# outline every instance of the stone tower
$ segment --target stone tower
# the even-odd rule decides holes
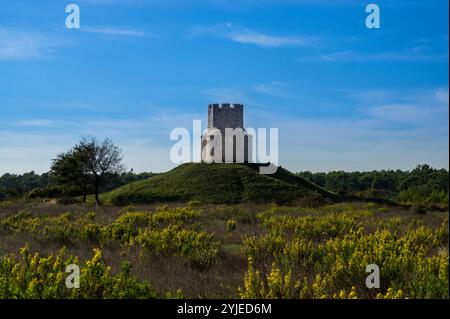
[[[243,117],[243,104],[210,104],[208,107],[208,126],[205,132],[202,136],[201,145],[202,152],[201,157],[203,162],[216,162],[239,163],[245,163],[252,162],[252,136],[245,131]]]

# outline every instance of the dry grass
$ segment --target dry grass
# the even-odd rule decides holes
[[[247,269],[247,259],[241,248],[242,240],[249,235],[258,235],[266,231],[260,225],[256,215],[271,207],[268,205],[247,203],[234,205],[202,205],[198,207],[203,213],[200,218],[200,222],[208,233],[213,233],[215,239],[221,242],[220,250],[214,264],[206,270],[199,270],[190,266],[189,262],[180,257],[174,256],[142,257],[137,250],[125,249],[119,245],[111,245],[107,247],[102,247],[105,262],[116,272],[120,269],[122,262],[126,260],[133,265],[132,273],[140,279],[150,282],[162,296],[169,291],[175,293],[180,287],[187,298],[231,298],[238,297],[237,288],[242,285],[244,276]],[[136,205],[128,208],[113,206],[104,206],[100,207],[76,204],[72,205],[61,205],[54,202],[11,202],[0,205],[0,219],[23,210],[27,210],[37,216],[43,215],[54,216],[69,212],[75,216],[82,216],[89,212],[96,212],[95,221],[102,224],[109,224],[125,211],[152,211],[163,204],[143,205]],[[43,243],[36,240],[30,235],[0,229],[0,255],[11,254],[16,254],[25,243],[29,243],[31,251],[38,251],[43,255],[57,252],[64,244],[56,242]],[[395,216],[409,220],[416,218],[421,219],[425,224],[434,228],[439,226],[448,213],[432,212],[425,215],[417,215],[410,211],[394,208],[377,206],[373,209],[377,212],[377,218],[390,218]],[[78,256],[81,261],[90,258],[96,245],[84,243],[68,248],[69,253]],[[281,208],[285,214],[298,215],[317,214],[318,209],[314,208],[310,211],[290,206]],[[236,220],[236,228],[229,233],[225,224],[231,219]],[[176,206],[187,205],[181,203],[174,203],[167,206]],[[367,204],[355,203],[362,206]]]

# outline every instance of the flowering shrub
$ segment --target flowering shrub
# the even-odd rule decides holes
[[[126,247],[139,247],[144,253],[154,254],[179,255],[190,261],[192,265],[200,269],[205,269],[211,265],[219,249],[219,243],[213,240],[213,235],[199,229],[199,225],[194,223],[200,216],[199,212],[189,207],[171,208],[164,206],[152,212],[142,212],[126,211],[110,224],[104,225],[94,222],[95,214],[89,213],[77,219],[68,213],[55,216],[34,216],[27,211],[12,215],[0,221],[1,229],[22,233],[27,233],[40,241],[49,242],[57,242],[64,245],[76,245],[81,242],[85,242],[103,246],[107,246],[116,241]]]
[[[110,240],[119,240],[126,246],[139,248],[145,253],[152,255],[160,254],[181,256],[190,261],[193,266],[199,269],[205,269],[212,264],[219,248],[219,243],[213,240],[213,234],[209,234],[198,228],[196,224],[192,224],[200,215],[200,213],[188,207],[184,208],[175,208],[171,209],[163,207],[150,214],[142,212],[129,212],[119,217],[110,225],[104,230],[107,234]]]
[[[263,236],[249,236],[243,241],[244,251],[249,259],[247,272],[244,279],[244,285],[238,290],[241,298],[431,298],[448,298],[449,265],[448,252],[448,219],[435,231],[414,220],[407,222],[404,231],[399,231],[399,219],[375,221],[368,212],[363,210],[359,213],[353,209],[347,212],[302,216],[280,215],[273,209],[260,215],[261,221],[268,231]],[[369,289],[365,286],[366,268],[368,264],[376,264],[380,267],[381,289]]]
[[[158,296],[147,283],[141,283],[129,276],[129,267],[125,267],[116,275],[111,275],[111,268],[102,262],[101,250],[96,249],[92,258],[80,265],[80,288],[67,289],[65,281],[68,275],[65,271],[66,264],[79,264],[77,257],[67,256],[64,248],[56,256],[50,255],[42,258],[38,253],[31,254],[27,245],[20,250],[20,259],[10,256],[4,257],[0,261],[0,299],[7,298],[78,298],[153,298]]]
[[[200,212],[187,208],[176,208],[170,209],[166,207],[160,207],[154,213],[140,212],[128,212],[120,216],[111,224],[107,230],[111,239],[118,239],[124,241],[129,241],[132,237],[136,236],[141,228],[147,228],[154,229],[170,225],[181,225],[190,222],[200,216]]]
[[[74,221],[70,213],[67,213],[56,216],[34,216],[28,211],[23,211],[16,214],[14,214],[0,221],[0,225],[2,229],[16,232],[29,234],[38,240],[44,242],[58,242],[69,245],[74,244],[78,238],[77,230],[79,221]]]
[[[238,295],[243,298],[331,298],[344,299],[367,298],[448,298],[449,262],[448,252],[449,238],[449,221],[444,214],[419,216],[406,212],[394,213],[380,209],[376,204],[353,204],[343,203],[315,208],[269,206],[267,210],[257,214],[257,206],[200,206],[208,215],[201,213],[191,205],[174,208],[164,206],[149,212],[130,207],[124,208],[114,220],[107,215],[97,218],[96,213],[91,212],[44,215],[24,211],[0,217],[0,252],[9,251],[8,242],[16,243],[19,239],[36,244],[56,253],[44,256],[31,254],[26,246],[17,257],[0,255],[0,298],[119,298],[156,297],[156,293],[147,283],[138,281],[130,276],[131,264],[125,263],[121,269],[111,269],[105,262],[100,250],[96,249],[92,258],[79,263],[77,257],[67,255],[64,249],[57,253],[59,247],[67,247],[83,256],[86,248],[99,247],[108,254],[108,258],[120,258],[134,263],[138,275],[151,277],[160,295],[170,298],[184,298],[183,290],[190,296],[234,297]],[[65,266],[72,263],[79,264],[81,271],[81,289],[67,289],[65,285]],[[376,264],[380,271],[380,288],[366,288],[366,266]],[[167,264],[170,269],[166,276],[180,276],[170,287],[171,291],[166,293],[164,275]],[[150,273],[141,267],[157,266]],[[242,283],[237,283],[235,277],[244,274]],[[185,276],[191,276],[185,285],[183,280]],[[218,230],[217,238],[210,230]],[[240,261],[247,259],[247,264]]]
[[[226,228],[228,236],[231,236],[232,231],[236,229],[236,221],[233,219],[228,219],[226,224]]]
[[[140,231],[136,237],[131,240],[130,246],[138,246],[142,248],[144,252],[152,254],[166,254],[179,255],[186,258],[196,267],[200,269],[205,269],[211,265],[219,249],[219,243],[213,240],[213,235],[209,234],[204,231],[188,230],[175,225],[171,225],[161,230],[146,230]]]
[[[298,297],[300,293],[299,289],[301,285],[292,285],[291,274],[290,270],[286,274],[282,274],[281,270],[277,267],[275,263],[272,264],[272,268],[269,274],[262,280],[260,271],[253,269],[253,259],[249,256],[248,263],[248,269],[244,279],[244,287],[238,289],[241,297],[242,298],[254,299],[267,298],[275,299],[273,298],[294,298]]]

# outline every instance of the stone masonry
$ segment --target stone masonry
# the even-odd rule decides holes
[[[245,131],[243,117],[243,104],[210,104],[208,107],[208,126],[205,132],[202,136],[201,146],[202,152],[201,157],[203,162],[214,162],[243,163],[252,162],[252,136]]]

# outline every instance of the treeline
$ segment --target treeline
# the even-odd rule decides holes
[[[352,172],[338,171],[314,173],[307,171],[296,173],[300,176],[326,189],[342,195],[354,195],[364,197],[373,197],[387,199],[407,204],[434,205],[447,209],[449,205],[449,172],[444,169],[435,169],[425,164],[423,164],[410,171],[394,170],[387,170],[364,172]],[[19,175],[7,173],[0,177],[0,201],[24,197],[29,198],[57,198],[83,196],[84,192],[78,186],[60,182],[52,172],[37,174],[32,171],[27,173]],[[142,173],[136,174],[131,171],[119,173],[107,173],[100,187],[99,192],[106,192],[130,183],[156,175],[155,173]],[[94,190],[88,190],[91,195]]]
[[[0,200],[14,199],[23,197],[32,198],[49,198],[71,196],[79,196],[83,195],[78,188],[67,186],[61,186],[57,181],[55,177],[50,173],[37,174],[33,171],[22,174],[11,174],[7,173],[1,176],[0,177]],[[109,191],[123,185],[153,176],[156,174],[146,172],[137,174],[131,171],[130,171],[119,174],[111,174],[107,180],[108,182],[101,186],[101,191],[104,192]]]
[[[296,174],[307,179],[328,190],[344,195],[354,195],[366,197],[375,197],[388,199],[404,203],[413,204],[436,205],[443,207],[448,207],[449,201],[449,172],[444,169],[435,169],[426,164],[419,165],[414,169],[410,171],[394,170],[387,170],[364,172],[354,172],[334,171],[326,173],[314,173],[307,171]]]

